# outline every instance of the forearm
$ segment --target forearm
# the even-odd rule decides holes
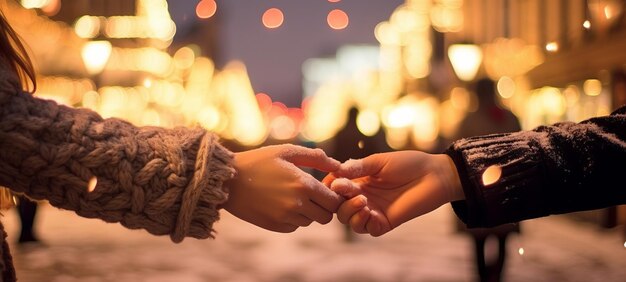
[[[532,131],[507,134],[492,135],[463,139],[454,143],[447,151],[454,161],[459,174],[466,200],[454,202],[453,206],[458,215],[471,227],[491,226],[554,214],[593,209],[626,203],[626,192],[620,174],[626,166],[626,118],[623,110],[610,116],[592,119],[578,124],[564,123],[540,127]],[[486,186],[482,181],[483,172],[491,165],[501,169],[501,177],[494,183]]]
[[[218,219],[218,205],[226,201],[227,193],[221,184],[232,176],[231,153],[217,143],[217,137],[201,129],[137,127],[118,119],[103,119],[94,112],[84,109],[75,109],[57,105],[52,102],[34,98],[26,93],[3,93],[0,100],[0,184],[36,199],[47,199],[53,206],[76,211],[80,216],[100,218],[108,222],[119,222],[130,229],[143,228],[154,234],[161,235],[169,234],[175,242],[181,241],[185,236],[200,238],[212,236],[212,223]],[[93,179],[98,181],[96,187],[89,187],[88,182]]]

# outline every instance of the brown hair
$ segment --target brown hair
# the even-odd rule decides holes
[[[34,92],[36,88],[36,80],[34,68],[23,44],[22,44],[18,35],[11,27],[5,17],[3,12],[0,9],[0,64],[9,67],[10,71],[14,73],[19,79],[24,90],[28,89],[29,85],[33,85],[31,92]],[[0,210],[8,209],[13,204],[12,195],[9,189],[0,186]]]
[[[9,24],[1,10],[0,12],[0,59],[3,64],[7,65],[10,69],[19,79],[22,84],[22,86],[26,91],[32,84],[32,88],[31,92],[34,92],[36,88],[36,79],[33,65],[28,55],[25,47],[20,40],[18,35]]]

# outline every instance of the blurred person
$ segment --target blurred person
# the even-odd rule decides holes
[[[497,92],[494,81],[488,78],[480,78],[473,85],[473,90],[478,99],[478,107],[476,111],[468,113],[459,125],[457,132],[454,136],[454,140],[468,137],[475,136],[499,133],[507,133],[522,130],[519,121],[513,113],[499,106],[497,102]],[[510,233],[520,233],[520,226],[516,223],[505,224],[491,228],[466,228],[464,223],[457,219],[455,219],[456,225],[458,231],[465,232],[471,236],[474,244],[475,265],[479,281],[485,282],[490,281],[500,281],[503,273],[506,257],[506,242]],[[496,244],[497,248],[494,251],[493,244],[486,244],[487,242]]]
[[[18,241],[19,244],[34,243],[39,243],[39,238],[35,233],[35,229],[34,227],[36,215],[37,213],[38,203],[22,195],[17,195],[17,201],[16,206],[19,219],[20,223],[20,233]]]
[[[340,162],[344,162],[350,159],[359,159],[375,153],[386,152],[391,150],[387,145],[383,131],[379,130],[374,136],[368,136],[364,134],[358,129],[357,122],[359,111],[356,107],[351,107],[348,111],[347,121],[345,126],[328,142],[330,147],[329,151],[329,155]],[[355,239],[350,227],[346,224],[345,237],[346,241],[352,241]]]
[[[17,35],[0,12],[0,185],[35,200],[47,200],[52,206],[75,211],[79,216],[102,219],[107,222],[118,222],[129,229],[144,229],[155,235],[169,235],[173,242],[181,242],[186,236],[201,239],[214,237],[213,223],[219,220],[219,209],[224,209],[241,219],[266,229],[279,232],[291,232],[314,221],[324,224],[329,222],[343,199],[298,167],[309,167],[329,172],[338,169],[340,162],[328,157],[321,149],[310,149],[290,144],[270,146],[234,154],[220,144],[216,135],[201,128],[183,128],[138,127],[117,118],[104,119],[91,110],[71,108],[35,97],[24,89],[36,89],[35,74],[26,52]],[[0,281],[16,281],[16,276],[4,229],[0,222]],[[11,199],[4,196],[0,204],[5,205]]]
[[[592,118],[579,123],[563,122],[539,127],[528,131],[478,136],[457,140],[442,154],[431,154],[419,151],[403,151],[375,154],[359,160],[351,160],[342,164],[338,170],[327,175],[322,181],[334,191],[349,199],[342,203],[337,212],[340,222],[349,224],[355,232],[380,236],[392,230],[405,222],[430,212],[447,203],[451,203],[456,215],[469,227],[491,227],[524,220],[558,214],[603,208],[626,203],[626,189],[623,178],[623,173],[626,166],[626,106],[622,106],[610,115]]]

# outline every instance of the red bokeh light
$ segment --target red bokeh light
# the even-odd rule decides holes
[[[332,28],[337,30],[344,29],[348,26],[349,22],[349,17],[343,10],[337,9],[330,11],[327,17],[327,21],[329,26]]]
[[[212,17],[216,12],[217,8],[217,4],[216,4],[215,0],[202,0],[197,4],[196,9],[196,14],[198,18],[205,19]]]
[[[276,8],[271,8],[267,10],[263,14],[262,18],[262,22],[265,27],[270,28],[276,28],[280,27],[283,23],[284,21],[284,17],[283,13],[280,9]]]

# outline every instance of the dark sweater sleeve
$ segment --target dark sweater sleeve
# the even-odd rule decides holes
[[[185,237],[205,238],[213,236],[213,224],[219,217],[219,206],[226,201],[229,192],[221,185],[233,176],[232,153],[219,144],[217,136],[200,128],[180,128],[168,129],[153,127],[136,127],[120,119],[104,119],[89,109],[77,109],[58,105],[54,102],[36,98],[19,90],[16,83],[11,84],[9,79],[0,79],[0,184],[35,199],[46,199],[54,206],[75,211],[79,215],[91,218],[99,218],[109,222],[118,222],[130,229],[141,228],[158,235],[170,235],[173,241],[180,242]]]
[[[541,126],[531,131],[481,136],[462,139],[453,143],[446,152],[453,160],[459,173],[466,200],[452,203],[454,211],[469,227],[489,227],[507,223],[556,214],[595,209],[626,203],[626,185],[622,174],[626,172],[626,107],[622,107],[609,116],[593,118],[579,123],[560,123],[549,126]],[[491,166],[501,169],[501,175],[495,183],[484,185],[482,179],[484,171]]]

